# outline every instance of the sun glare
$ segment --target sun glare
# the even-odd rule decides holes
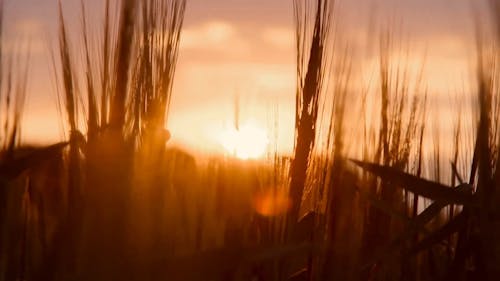
[[[248,123],[237,129],[234,128],[225,130],[220,136],[220,143],[228,153],[242,159],[255,159],[264,156],[269,141],[265,130],[252,123]]]

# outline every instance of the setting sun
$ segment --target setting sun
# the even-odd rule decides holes
[[[363,281],[500,280],[500,0],[250,0],[0,0],[0,281],[172,280],[177,281],[258,281],[329,280]]]
[[[263,156],[266,151],[268,143],[268,137],[266,131],[255,124],[251,123],[247,123],[238,129],[234,128],[228,129],[222,132],[219,137],[219,142],[229,154],[231,154],[241,159],[255,159]]]

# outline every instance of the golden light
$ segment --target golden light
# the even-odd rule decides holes
[[[253,123],[248,123],[237,129],[234,128],[225,130],[220,136],[219,140],[221,144],[227,152],[241,159],[255,159],[264,156],[269,142],[267,134],[265,130]]]
[[[273,216],[277,216],[285,214],[291,207],[291,202],[289,198],[287,193],[283,190],[269,190],[262,192],[258,193],[254,198],[254,203],[253,201],[255,211],[260,215],[269,217]]]

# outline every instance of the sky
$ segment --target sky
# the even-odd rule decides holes
[[[169,120],[166,126],[172,133],[174,143],[192,149],[210,149],[220,147],[217,139],[224,130],[232,125],[235,100],[237,95],[240,105],[242,123],[252,123],[268,131],[271,139],[276,134],[279,150],[290,151],[293,145],[295,78],[295,60],[292,0],[188,0],[184,27],[181,40],[178,65]],[[409,58],[411,65],[420,66],[425,60],[425,79],[431,95],[431,103],[436,104],[441,112],[454,110],[448,99],[468,86],[472,68],[474,14],[478,14],[480,19],[486,19],[488,14],[481,0],[338,0],[334,19],[337,25],[337,37],[352,50],[356,80],[361,85],[374,76],[377,59],[377,32],[382,28],[390,28],[400,35],[412,52]],[[20,42],[29,41],[31,53],[30,81],[27,105],[23,125],[23,138],[26,142],[39,143],[49,143],[62,137],[61,119],[56,110],[56,96],[49,52],[54,45],[57,32],[57,0],[5,0],[5,28],[7,51],[19,50]],[[79,23],[79,0],[62,0],[66,18],[76,33]],[[103,5],[103,0],[86,0],[91,17],[100,13]],[[278,123],[278,133],[272,133]]]

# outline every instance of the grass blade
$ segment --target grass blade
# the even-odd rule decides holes
[[[434,245],[440,242],[448,237],[453,234],[466,227],[468,220],[468,215],[462,211],[462,212],[452,219],[439,229],[421,241],[416,245],[409,251],[409,255],[412,255],[424,250],[430,249]]]
[[[370,172],[385,180],[399,185],[403,188],[416,194],[436,201],[440,201],[444,203],[463,204],[470,204],[472,200],[472,195],[459,190],[454,190],[447,186],[434,182],[426,180],[421,178],[398,170],[393,168],[376,164],[354,160],[351,161],[365,170]]]

